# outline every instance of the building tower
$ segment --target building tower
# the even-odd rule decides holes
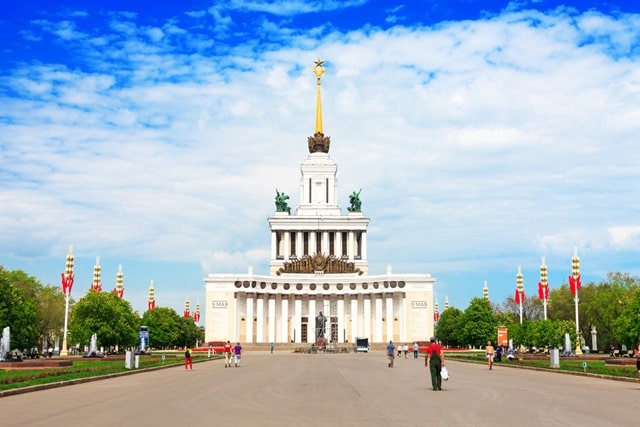
[[[210,274],[205,278],[206,298],[205,341],[213,343],[229,340],[250,343],[355,343],[356,338],[368,338],[370,343],[421,341],[426,341],[433,333],[433,286],[436,280],[428,274],[393,274],[390,265],[385,274],[370,276],[367,249],[367,228],[370,220],[363,215],[359,190],[351,193],[346,214],[341,211],[338,201],[337,165],[329,155],[331,139],[323,133],[321,85],[325,69],[323,61],[317,60],[312,69],[317,81],[315,128],[314,135],[307,138],[308,155],[301,164],[300,192],[299,203],[293,212],[288,204],[289,196],[276,190],[276,211],[268,221],[271,234],[271,246],[268,276],[255,275],[250,267],[247,274]],[[326,324],[318,328],[318,318],[326,317]]]

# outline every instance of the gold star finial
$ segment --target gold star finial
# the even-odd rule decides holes
[[[325,69],[323,65],[324,61],[318,59],[313,63],[315,63],[315,67],[313,67],[313,71],[316,76],[318,80],[318,82],[320,81],[321,77],[325,71]]]

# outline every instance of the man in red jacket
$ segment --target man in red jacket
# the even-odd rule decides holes
[[[441,370],[444,365],[444,358],[442,346],[436,342],[435,337],[430,337],[430,345],[427,347],[425,355],[425,367],[429,365],[430,369],[432,387],[433,391],[442,390],[441,385],[442,383]]]

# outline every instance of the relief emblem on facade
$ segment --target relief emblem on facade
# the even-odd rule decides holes
[[[358,273],[358,275],[364,274],[360,269],[355,267],[355,263],[339,259],[332,255],[327,256],[318,252],[311,256],[306,255],[300,259],[293,260],[289,262],[284,262],[283,266],[276,272],[277,276],[283,273],[314,273],[321,272],[330,274],[345,273]]]

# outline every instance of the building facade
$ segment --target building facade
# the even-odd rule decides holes
[[[337,164],[329,157],[330,138],[322,133],[321,78],[324,72],[322,61],[318,60],[313,70],[317,78],[316,121],[315,134],[307,139],[309,154],[301,166],[299,205],[292,214],[285,194],[277,193],[275,214],[268,221],[271,233],[270,275],[255,275],[250,267],[246,274],[210,274],[204,278],[206,293],[206,307],[205,342],[228,341],[251,343],[355,343],[356,338],[368,338],[370,343],[427,341],[434,331],[433,289],[436,279],[429,274],[393,274],[390,265],[385,274],[369,275],[367,248],[367,228],[370,220],[362,214],[359,192],[350,194],[347,212],[343,213],[338,203]]]

